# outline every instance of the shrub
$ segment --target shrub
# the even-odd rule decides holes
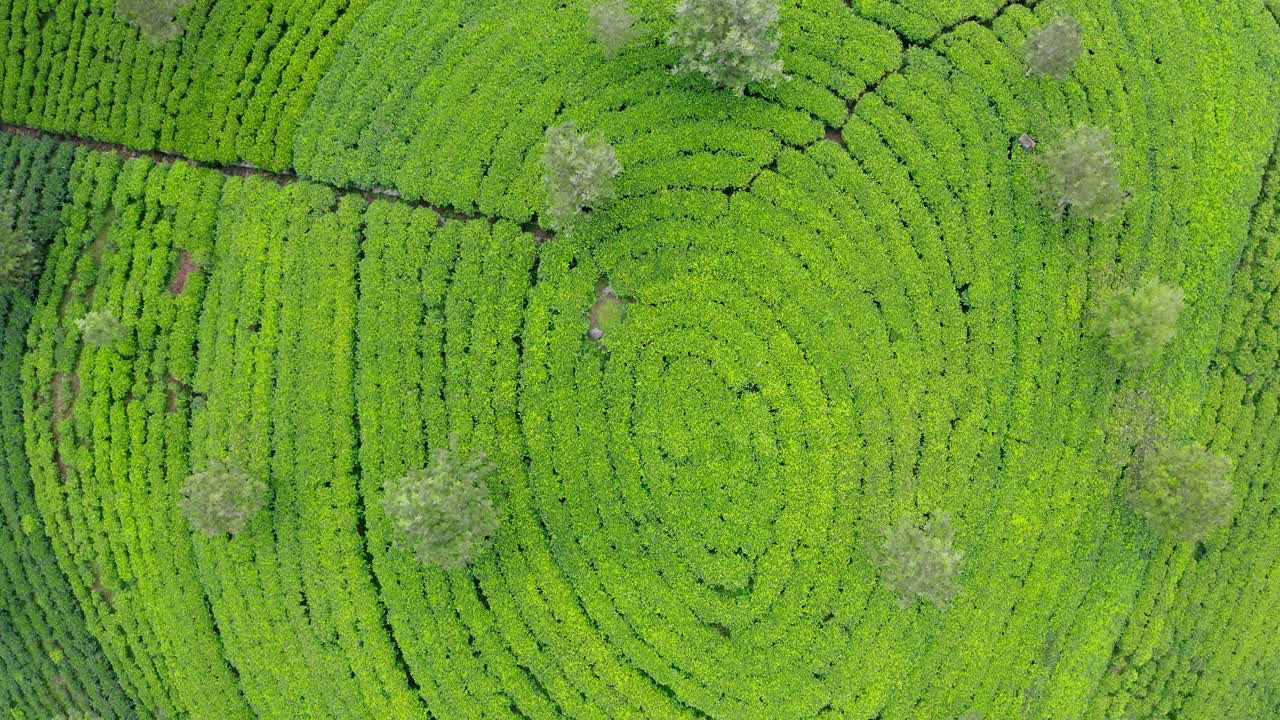
[[[457,569],[470,564],[490,545],[498,527],[498,518],[490,497],[486,479],[494,469],[481,453],[463,459],[452,440],[449,447],[436,450],[428,467],[411,471],[406,476],[386,482],[383,503],[385,512],[405,538],[420,561],[447,569]]]
[[[139,28],[144,39],[150,44],[159,45],[179,36],[183,30],[181,23],[176,20],[176,14],[193,0],[116,0],[116,15]]]
[[[204,471],[195,473],[188,477],[181,491],[180,507],[192,527],[209,536],[237,533],[244,529],[250,519],[261,510],[265,502],[267,487],[265,483],[249,476],[236,466],[215,460]]]
[[[606,58],[613,58],[629,42],[638,36],[638,29],[634,27],[637,18],[630,13],[625,0],[604,0],[590,8],[588,17],[590,33],[603,50]]]
[[[1184,293],[1178,286],[1162,284],[1152,277],[1133,289],[1115,291],[1101,301],[1095,321],[1095,330],[1107,339],[1110,352],[1120,361],[1130,366],[1141,367],[1153,362],[1175,334],[1177,322],[1184,305]]]
[[[667,35],[667,43],[682,53],[674,72],[699,72],[718,84],[742,95],[746,83],[754,82],[776,83],[782,76],[782,62],[777,57],[779,38],[776,26],[778,19],[778,0],[680,0],[676,8],[675,26]]]
[[[1082,126],[1066,135],[1043,157],[1049,171],[1047,196],[1059,211],[1069,207],[1075,212],[1089,219],[1104,219],[1120,207],[1124,196],[1120,188],[1116,150],[1111,140],[1109,130]]]
[[[920,599],[930,600],[939,608],[944,607],[959,590],[958,579],[963,553],[952,548],[954,530],[948,514],[944,513],[928,521],[922,530],[904,516],[896,526],[882,528],[883,543],[877,552],[876,560],[881,569],[881,578],[898,597],[900,605],[905,608],[911,606]]]
[[[0,197],[0,291],[22,288],[30,279],[36,268],[36,250],[26,226],[16,222],[14,210],[10,195]]]
[[[592,306],[589,314],[590,326],[589,337],[594,340],[600,340],[613,328],[620,324],[626,312],[627,302],[618,296],[612,287],[606,283],[601,283],[596,290],[596,301]]]
[[[621,168],[615,157],[612,146],[602,140],[593,140],[577,133],[574,123],[569,122],[549,129],[546,136],[544,152],[544,185],[548,194],[548,227],[559,230],[571,229],[571,224],[584,209],[599,207],[613,196],[612,178],[620,172]]]
[[[1131,495],[1133,507],[1157,534],[1171,542],[1192,542],[1227,524],[1235,507],[1230,476],[1233,464],[1230,457],[1206,450],[1203,446],[1192,444],[1153,451],[1141,460]]]
[[[102,310],[88,313],[76,322],[85,343],[99,348],[108,346],[122,339],[124,335],[124,330],[119,321],[110,310]]]
[[[1082,51],[1080,25],[1072,16],[1056,16],[1040,29],[1030,33],[1024,47],[1024,52],[1028,66],[1027,75],[1038,73],[1048,75],[1058,80],[1064,80]]]

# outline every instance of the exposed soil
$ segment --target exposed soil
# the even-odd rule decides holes
[[[178,251],[178,261],[176,270],[173,278],[168,287],[169,292],[175,295],[181,294],[185,289],[189,275],[192,271],[202,269],[194,262],[190,253],[185,249],[180,248]]]

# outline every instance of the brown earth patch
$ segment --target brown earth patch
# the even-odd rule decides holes
[[[170,293],[176,295],[181,294],[185,289],[189,275],[192,271],[203,269],[195,264],[189,251],[181,248],[178,251],[178,261],[176,270],[173,278],[168,287]]]

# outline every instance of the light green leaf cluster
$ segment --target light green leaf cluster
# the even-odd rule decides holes
[[[491,544],[498,527],[498,518],[489,493],[487,478],[494,469],[482,453],[463,458],[454,443],[448,447],[438,448],[427,467],[410,471],[405,476],[388,481],[384,489],[383,508],[421,562],[447,569],[458,569],[471,563]]]
[[[612,179],[622,170],[608,142],[577,133],[574,123],[568,122],[547,130],[544,148],[544,186],[548,195],[547,226],[559,230],[568,230],[585,209],[599,207],[614,195]]]
[[[777,0],[680,0],[676,7],[676,21],[667,38],[669,44],[682,53],[674,72],[694,72],[703,74],[712,81],[741,95],[746,85],[755,82],[774,84],[782,77],[783,63],[777,56],[779,44]]]
[[[250,476],[237,466],[219,461],[214,461],[204,470],[190,475],[183,486],[179,503],[191,526],[208,536],[239,533],[263,507],[268,489],[265,483]]]
[[[1161,537],[1172,542],[1194,542],[1226,524],[1234,511],[1235,503],[1230,475],[1234,464],[1230,457],[1208,450],[1196,444],[1157,449],[1142,459],[1131,495],[1133,507]]]
[[[1135,288],[1115,290],[1102,299],[1094,320],[1094,329],[1106,339],[1108,349],[1115,358],[1129,367],[1141,368],[1153,363],[1176,333],[1178,320],[1184,306],[1184,293],[1180,287],[1162,283],[1154,278],[1148,278]]]
[[[927,600],[939,608],[944,608],[959,591],[958,580],[963,553],[953,547],[954,530],[947,512],[929,519],[922,528],[907,517],[901,518],[897,524],[882,529],[883,543],[878,549],[877,564],[881,567],[881,579],[897,595],[900,606],[905,608],[913,605],[919,600]]]
[[[637,18],[629,12],[626,0],[600,0],[602,1],[592,6],[588,14],[588,27],[593,37],[601,47],[606,58],[611,58],[618,54],[627,43],[639,36],[639,30],[635,26]]]

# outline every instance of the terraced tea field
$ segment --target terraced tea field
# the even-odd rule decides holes
[[[39,271],[0,294],[0,710],[4,719],[379,720],[502,718],[786,720],[1275,720],[1280,712],[1280,268],[1280,0],[781,0],[776,28],[784,81],[748,83],[742,96],[675,67],[674,0],[632,0],[633,39],[608,59],[588,32],[590,3],[572,0],[198,0],[177,8],[175,36],[159,42],[117,16],[116,0],[1,0],[0,229],[28,240]],[[465,564],[431,563],[392,505],[390,481],[427,475],[450,452],[473,457],[497,527]],[[1134,505],[1156,451],[1185,443],[1229,459],[1230,519],[1193,539],[1169,540]],[[1109,129],[1124,197],[1120,211],[1094,221],[1045,201],[1046,151],[1082,125]],[[548,221],[544,137],[564,121],[613,148],[613,195],[563,228]],[[1095,327],[1108,296],[1154,278],[1182,292],[1175,333],[1149,365],[1121,363]],[[953,592],[934,604],[894,590],[883,529],[947,516],[957,561]],[[241,529],[201,533],[187,507],[191,476],[225,461],[266,490]],[[1026,40],[1053,17],[1077,19],[1083,51],[1063,80],[1027,71]]]

